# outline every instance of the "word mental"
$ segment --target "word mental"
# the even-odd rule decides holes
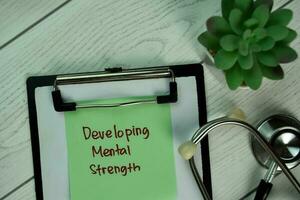
[[[131,153],[131,149],[129,145],[126,145],[126,147],[120,147],[120,145],[119,144],[115,144],[115,148],[104,148],[101,146],[97,147],[93,145],[92,148],[92,156],[95,157],[98,155],[98,156],[103,157],[115,156],[118,155],[118,156],[129,155],[130,157]]]

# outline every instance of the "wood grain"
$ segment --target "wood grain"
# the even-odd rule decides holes
[[[123,1],[119,0],[103,1],[88,1],[79,0],[71,2],[46,20],[0,51],[0,76],[2,80],[0,84],[0,145],[0,198],[15,187],[33,175],[30,138],[28,122],[25,81],[27,76],[59,73],[82,72],[88,71],[101,70],[105,67],[118,66],[124,66],[129,68],[150,66],[200,62],[204,51],[196,41],[197,35],[205,29],[205,21],[209,16],[220,13],[219,0],[185,0],[179,1],[167,0],[139,1],[135,0]],[[289,112],[300,119],[299,94],[300,83],[297,76],[300,72],[297,66],[298,62],[285,66],[286,77],[284,81],[277,82],[265,81],[263,87],[258,91],[241,90],[234,92],[229,91],[225,85],[216,78],[214,70],[206,67],[205,71],[209,117],[214,118],[228,112],[234,105],[239,105],[246,111],[251,122],[255,122],[268,114],[281,111]],[[34,187],[26,185],[16,193],[16,198],[33,199]],[[299,1],[293,3],[292,9],[300,8]],[[299,25],[295,20],[291,25],[299,31]],[[299,50],[299,39],[293,44]],[[282,5],[285,1],[278,1],[276,6]],[[222,138],[229,143],[231,138]],[[212,137],[212,148],[216,139]],[[221,169],[221,163],[215,166]],[[247,148],[240,147],[240,152]],[[220,195],[221,190],[216,193]],[[17,27],[19,25],[11,23]],[[226,148],[231,149],[230,145]]]
[[[35,199],[34,184],[34,180],[32,180],[29,182],[21,188],[17,190],[17,191],[10,195],[4,200],[30,200]]]
[[[0,3],[0,47],[8,41],[17,35],[32,24],[34,23],[56,7],[64,1],[62,0],[50,0],[52,1],[44,0],[2,0]]]

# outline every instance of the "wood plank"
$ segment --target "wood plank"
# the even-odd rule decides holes
[[[0,108],[0,146],[1,150],[0,159],[0,197],[33,175],[32,168],[30,141],[26,100],[25,79],[30,75],[77,72],[100,70],[105,67],[116,66],[136,67],[200,62],[203,50],[196,40],[197,35],[203,31],[206,18],[214,14],[218,14],[220,10],[214,5],[219,4],[219,0],[193,1],[195,0],[179,1],[166,0],[162,1],[139,1],[135,0],[125,1],[93,1],[81,1],[72,2],[54,15],[49,17],[46,22],[34,28],[0,52],[1,87]],[[292,112],[298,110],[294,88],[299,85],[295,76],[295,63],[286,67],[287,74],[290,78],[278,83],[266,82],[263,88],[257,92],[246,91],[230,92],[225,85],[218,82],[210,71],[206,70],[209,115],[211,118],[227,112],[236,103],[240,103],[247,112],[251,111],[254,106],[258,104],[263,112],[272,110],[271,104],[263,105],[270,90],[275,92],[274,106],[281,103],[283,97],[289,97],[289,101],[283,101],[282,108]],[[249,118],[253,121],[261,116],[260,112],[250,112]]]
[[[26,184],[21,188],[17,190],[17,191],[5,198],[5,200],[34,200],[35,198],[34,181],[35,180],[32,180]]]
[[[52,1],[44,0],[2,0],[0,3],[0,47],[35,22],[62,3],[65,0],[50,0]]]
[[[24,132],[22,130],[20,133],[16,133],[6,139],[8,140],[4,142],[1,141],[0,152],[0,169],[1,173],[0,180],[1,185],[0,190],[0,198],[4,196],[8,193],[12,191],[12,190],[23,182],[29,177],[33,175],[33,171],[32,167],[28,168],[28,166],[32,166],[31,150],[30,143],[28,139],[26,141],[27,133],[23,137]],[[22,139],[16,139],[22,135]],[[24,141],[21,140],[24,139]]]

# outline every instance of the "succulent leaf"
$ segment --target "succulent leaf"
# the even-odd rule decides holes
[[[272,11],[273,4],[273,0],[256,0],[254,4],[255,7],[259,7],[261,5],[267,5],[270,11],[271,9]]]
[[[281,66],[274,67],[272,68],[264,66],[261,66],[261,69],[264,77],[265,77],[272,80],[280,80],[284,78],[284,73],[282,68],[281,67]]]
[[[278,10],[277,10],[272,13],[271,12],[270,18],[268,24],[269,25],[278,25],[287,26],[291,20],[293,16],[293,12],[289,9],[280,9]]]
[[[250,47],[252,51],[256,53],[262,51],[262,49],[260,45],[256,43],[250,45],[252,46]]]
[[[253,60],[253,55],[254,54],[250,53],[249,54],[245,56],[239,55],[238,59],[238,63],[239,63],[241,68],[247,70],[252,68],[254,63]]]
[[[219,47],[219,41],[217,37],[207,31],[205,32],[204,32],[198,37],[198,41],[204,46],[208,49],[213,50],[217,50]]]
[[[251,38],[252,34],[252,31],[250,29],[246,29],[243,34],[242,36],[244,40],[249,40],[247,39]]]
[[[282,42],[288,44],[292,42],[297,36],[297,32],[291,29],[289,29],[289,32],[286,38],[281,41]]]
[[[256,27],[259,23],[259,21],[255,18],[251,18],[247,20],[246,20],[243,25],[247,28],[252,28]]]
[[[253,3],[253,0],[235,0],[235,3],[236,7],[245,12],[247,12],[251,7]]]
[[[245,82],[251,89],[256,90],[261,86],[263,76],[262,73],[260,66],[256,61],[254,65],[251,69],[247,70],[242,70],[243,77]]]
[[[242,11],[236,8],[234,9],[230,12],[229,18],[229,22],[232,29],[236,34],[241,34],[242,32],[242,27],[243,15]]]
[[[222,16],[226,19],[230,18],[229,17],[229,15],[231,11],[235,6],[235,1],[233,0],[222,0],[221,4],[222,12]]]
[[[275,56],[280,63],[288,63],[293,61],[297,58],[297,54],[295,50],[290,47],[286,45],[280,44],[277,44],[273,50],[273,52]]]
[[[225,50],[228,51],[232,51],[237,49],[238,47],[239,37],[235,36],[237,35],[227,35],[221,38],[220,43],[221,47]]]
[[[236,65],[230,69],[225,71],[225,75],[226,79],[228,85],[231,90],[235,90],[236,89],[242,84],[243,80],[242,72],[239,66],[237,65]]]
[[[239,45],[239,53],[244,56],[247,56],[249,52],[249,45],[248,41],[244,40],[240,40]]]
[[[272,52],[268,51],[266,52],[259,52],[257,55],[257,57],[260,63],[262,63],[264,65],[271,67],[276,67],[278,64],[277,58],[275,56]]]
[[[223,70],[227,70],[229,69],[236,63],[237,59],[237,53],[235,52],[228,52],[224,50],[219,50],[215,56],[214,58],[216,67]]]
[[[260,46],[262,51],[267,51],[271,49],[275,46],[275,42],[271,37],[267,37],[263,39],[258,42],[259,46]]]
[[[259,24],[257,25],[260,27],[264,27],[268,21],[269,17],[270,14],[269,9],[267,5],[261,5],[255,9],[252,15],[252,19],[253,18],[257,19]]]
[[[271,36],[275,41],[279,41],[284,39],[288,36],[289,32],[289,29],[284,26],[280,25],[273,25],[275,26],[270,26],[266,29],[269,36]]]
[[[265,29],[261,28],[257,28],[253,31],[253,35],[256,41],[258,41],[266,37],[267,35],[267,31]]]
[[[207,26],[207,30],[211,33],[217,36],[218,36],[232,32],[231,31],[230,26],[227,21],[223,18],[218,16],[214,16],[208,19],[206,24]]]

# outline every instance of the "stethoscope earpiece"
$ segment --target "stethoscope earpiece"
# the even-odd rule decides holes
[[[246,115],[243,110],[237,107],[235,108],[229,113],[228,118],[235,119],[243,121],[246,121]]]
[[[197,146],[198,145],[191,141],[187,141],[179,146],[178,151],[182,158],[186,160],[188,160],[192,158],[196,152]],[[238,108],[236,108],[232,110],[232,111],[228,116],[228,118],[235,119],[239,120],[244,121],[246,120],[246,116],[242,109]],[[198,133],[196,132],[194,135],[195,135]]]
[[[194,155],[196,151],[197,145],[191,141],[188,141],[184,143],[178,148],[178,150],[182,158],[185,158],[183,159],[187,160],[191,159]]]

